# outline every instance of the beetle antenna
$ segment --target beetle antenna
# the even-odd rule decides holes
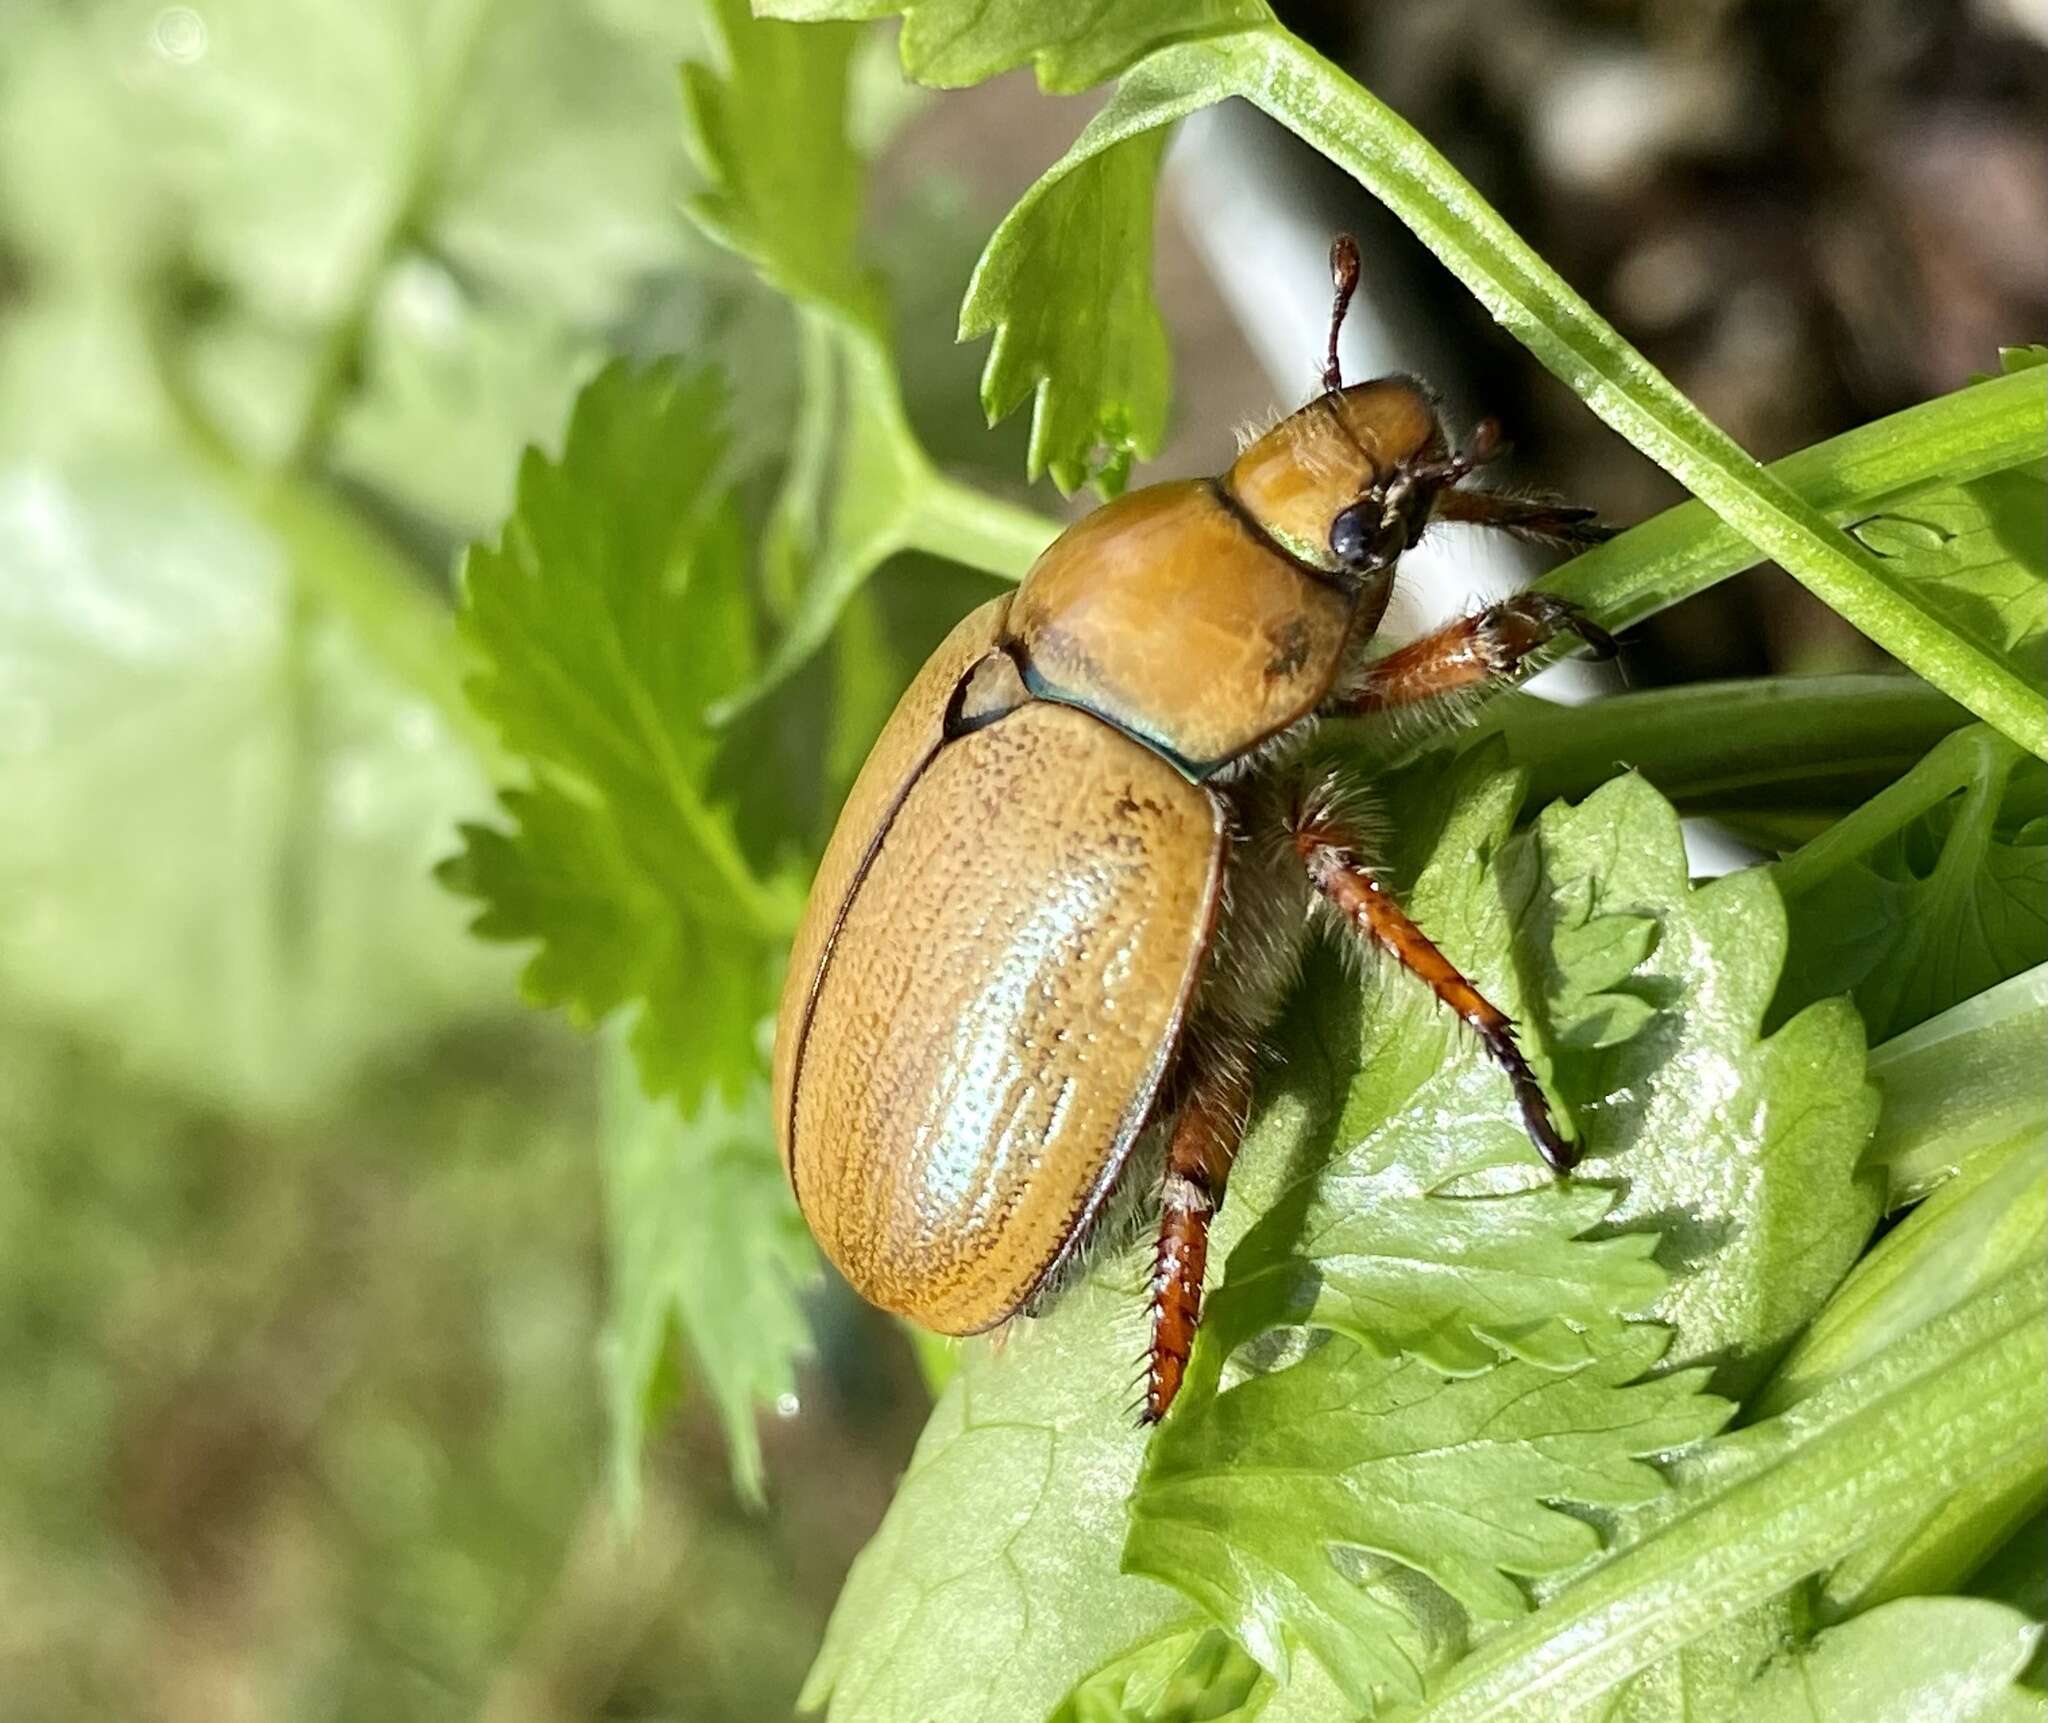
[[[1322,376],[1324,392],[1333,392],[1343,387],[1338,350],[1339,335],[1351,301],[1359,283],[1361,270],[1360,253],[1355,239],[1350,234],[1341,234],[1333,241],[1330,252],[1330,262],[1334,291],[1326,360]]]

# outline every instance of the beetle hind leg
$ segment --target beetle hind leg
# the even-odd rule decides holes
[[[1247,1060],[1221,1055],[1200,1062],[1173,1127],[1167,1153],[1158,1232],[1149,1287],[1149,1327],[1142,1422],[1158,1423],[1179,1392],[1200,1320],[1209,1228],[1224,1191],[1249,1110],[1250,1078]]]
[[[1546,1098],[1516,1039],[1510,1019],[1478,991],[1407,914],[1360,857],[1354,835],[1317,802],[1305,796],[1296,804],[1292,834],[1294,849],[1314,888],[1354,930],[1423,982],[1474,1031],[1491,1059],[1509,1080],[1526,1134],[1551,1170],[1563,1175],[1577,1163],[1579,1148],[1559,1133]]]

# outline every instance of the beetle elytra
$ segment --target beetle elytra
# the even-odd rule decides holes
[[[1028,1306],[1073,1258],[1142,1139],[1163,1149],[1143,1413],[1156,1421],[1178,1393],[1199,1316],[1209,1229],[1248,1115],[1255,1059],[1320,915],[1414,974],[1473,1029],[1508,1083],[1534,1146],[1562,1174],[1574,1160],[1507,1022],[1404,913],[1365,857],[1345,782],[1309,770],[1306,748],[1324,717],[1456,708],[1460,696],[1513,678],[1565,630],[1605,654],[1613,643],[1569,605],[1534,593],[1511,598],[1377,658],[1371,652],[1400,557],[1433,521],[1458,520],[1570,545],[1606,536],[1585,511],[1465,487],[1496,446],[1490,426],[1453,453],[1429,392],[1405,376],[1343,386],[1335,339],[1358,272],[1356,247],[1341,239],[1331,252],[1337,292],[1322,393],[1244,448],[1222,477],[1131,491],[1076,523],[1044,552],[1016,590],[962,620],[906,691],[854,785],[825,854],[793,952],[775,1039],[774,1102],[780,1148],[802,1212],[827,1255],[865,1298],[931,1329],[959,1335],[993,1327]]]

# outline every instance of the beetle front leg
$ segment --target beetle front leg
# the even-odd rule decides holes
[[[1531,657],[1565,632],[1577,633],[1599,658],[1613,658],[1617,649],[1614,640],[1571,603],[1544,593],[1524,592],[1455,621],[1367,665],[1326,709],[1333,715],[1362,715],[1422,707],[1513,680],[1525,669]]]
[[[1506,531],[1517,538],[1582,550],[1615,537],[1614,530],[1599,521],[1593,509],[1495,491],[1467,489],[1452,485],[1438,492],[1431,511],[1433,520],[1458,522]]]
[[[1150,1337],[1147,1350],[1143,1422],[1158,1423],[1180,1390],[1200,1318],[1209,1228],[1222,1197],[1244,1129],[1250,1101],[1249,1060],[1224,1056],[1202,1062],[1175,1122],[1167,1154],[1159,1228],[1149,1292]]]
[[[1312,884],[1350,926],[1423,982],[1476,1033],[1488,1054],[1510,1081],[1526,1133],[1547,1164],[1561,1175],[1577,1162],[1578,1148],[1558,1132],[1544,1094],[1516,1040],[1510,1019],[1479,992],[1405,912],[1360,858],[1351,836],[1305,798],[1298,804],[1291,839]]]

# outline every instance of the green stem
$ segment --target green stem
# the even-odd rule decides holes
[[[2011,468],[2038,456],[2044,412],[2048,412],[2048,367],[1987,380],[1887,417],[1781,459],[1767,470],[1814,509],[1841,524],[1893,507],[1932,487],[1958,484]],[[1536,584],[1588,607],[1610,628],[1627,627],[1758,563],[1756,547],[1700,503],[1691,501],[1666,511],[1604,545],[1582,554]]]
[[[2048,696],[1961,638],[1888,582],[1878,563],[1711,422],[1551,269],[1417,131],[1320,55],[1282,29],[1266,28],[1165,50],[1153,64],[1179,55],[1222,65],[1183,75],[1210,88],[1232,87],[1352,174],[1403,221],[1517,339],[1609,425],[1665,468],[1727,523],[1879,645],[2025,746],[2048,753]]]
[[[1639,771],[1671,799],[1693,802],[1767,791],[1779,802],[1783,791],[1892,781],[1956,728],[1970,721],[1966,711],[1913,677],[1873,674],[1731,680],[1624,694],[1581,706],[1563,706],[1528,695],[1512,695],[1489,708],[1479,732],[1501,734],[1512,762],[1531,772],[1531,805],[1584,795],[1622,769]]]
[[[379,292],[390,267],[417,232],[439,188],[442,158],[449,132],[495,0],[468,0],[469,10],[436,74],[420,93],[415,111],[423,116],[412,143],[402,196],[395,202],[353,285],[344,309],[327,328],[316,355],[305,406],[281,465],[288,471],[308,471],[320,464],[338,418],[359,380],[364,349]]]
[[[2008,1142],[2038,1145],[2048,1131],[2048,1091],[2041,1079],[2041,1049],[2048,1036],[2048,964],[2039,965],[1966,1000],[1870,1051],[1868,1073],[1884,1094],[1884,1106],[1865,1164],[1884,1168],[1890,1181],[1889,1207],[1898,1208],[1925,1195],[1975,1155]]]
[[[1018,580],[1062,529],[1061,523],[935,472],[917,495],[902,538],[905,545],[1008,580]]]
[[[285,544],[296,582],[340,616],[392,678],[429,703],[490,776],[503,777],[506,762],[493,733],[464,694],[460,653],[448,607],[422,583],[415,565],[327,492],[289,475],[257,476],[225,459],[212,462],[215,473]]]
[[[2020,755],[2016,747],[1980,724],[1948,736],[1908,773],[1775,866],[1773,873],[1782,895],[1791,900],[1806,894],[1914,819],[1973,784],[1999,789]]]

